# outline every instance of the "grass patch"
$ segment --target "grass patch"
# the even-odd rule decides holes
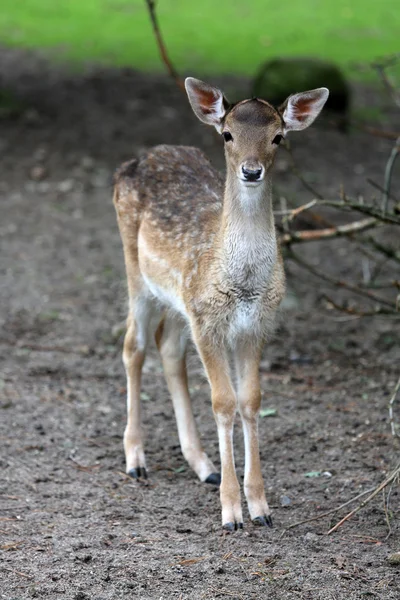
[[[277,2],[273,0],[218,0],[203,0],[197,3],[187,0],[158,0],[158,15],[161,27],[172,58],[181,73],[232,73],[253,75],[261,61],[274,56],[291,55],[312,55],[335,61],[349,71],[353,63],[364,63],[399,50],[400,13],[397,0],[318,0]],[[109,65],[128,66],[143,70],[158,71],[163,70],[152,33],[144,0],[3,0],[0,16],[0,32],[2,43],[9,46],[46,49],[52,57],[80,64],[94,61]],[[358,77],[369,78],[368,71]]]

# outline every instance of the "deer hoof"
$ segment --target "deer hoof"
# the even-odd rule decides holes
[[[148,478],[146,469],[143,467],[136,467],[138,468],[133,468],[129,470],[127,474],[134,479],[138,480],[143,479],[147,480],[146,479]]]
[[[228,532],[232,532],[239,529],[243,529],[243,524],[241,521],[240,523],[234,522],[229,522],[223,525],[223,530]]]
[[[271,528],[273,527],[273,524],[271,516],[267,515],[269,516],[261,516],[255,517],[252,521],[255,526],[267,526]]]
[[[206,483],[218,486],[220,486],[221,482],[221,477],[220,473],[212,473],[206,478],[205,483]]]

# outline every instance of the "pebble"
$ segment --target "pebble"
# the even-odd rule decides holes
[[[303,538],[306,543],[313,543],[319,540],[318,535],[311,532],[309,532],[304,535],[304,538]]]
[[[392,554],[387,557],[387,561],[392,565],[400,565],[400,551],[399,551]]]
[[[290,498],[286,495],[282,495],[280,498],[280,503],[282,507],[285,507],[291,505],[292,502]]]
[[[71,179],[67,179],[60,182],[57,187],[58,191],[65,193],[72,191],[72,190],[74,187],[74,181]]]
[[[30,178],[35,181],[41,181],[47,177],[48,173],[46,168],[42,165],[36,165],[31,168],[30,173]]]

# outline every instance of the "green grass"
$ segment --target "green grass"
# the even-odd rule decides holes
[[[172,59],[181,73],[232,73],[252,75],[261,61],[276,55],[312,55],[333,60],[348,70],[355,63],[365,64],[379,57],[399,51],[400,13],[397,0],[287,0],[282,2],[272,0],[159,0],[157,10],[161,28]],[[94,61],[109,65],[130,66],[143,70],[163,71],[153,36],[144,0],[1,0],[0,23],[0,39],[4,45],[26,48],[44,49],[51,57],[80,64]]]

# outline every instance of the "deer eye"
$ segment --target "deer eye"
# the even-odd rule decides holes
[[[279,145],[281,141],[283,138],[283,136],[279,134],[275,136],[272,142],[272,144]]]
[[[233,138],[230,132],[226,131],[224,131],[222,135],[223,135],[225,142],[228,142],[233,140]]]

